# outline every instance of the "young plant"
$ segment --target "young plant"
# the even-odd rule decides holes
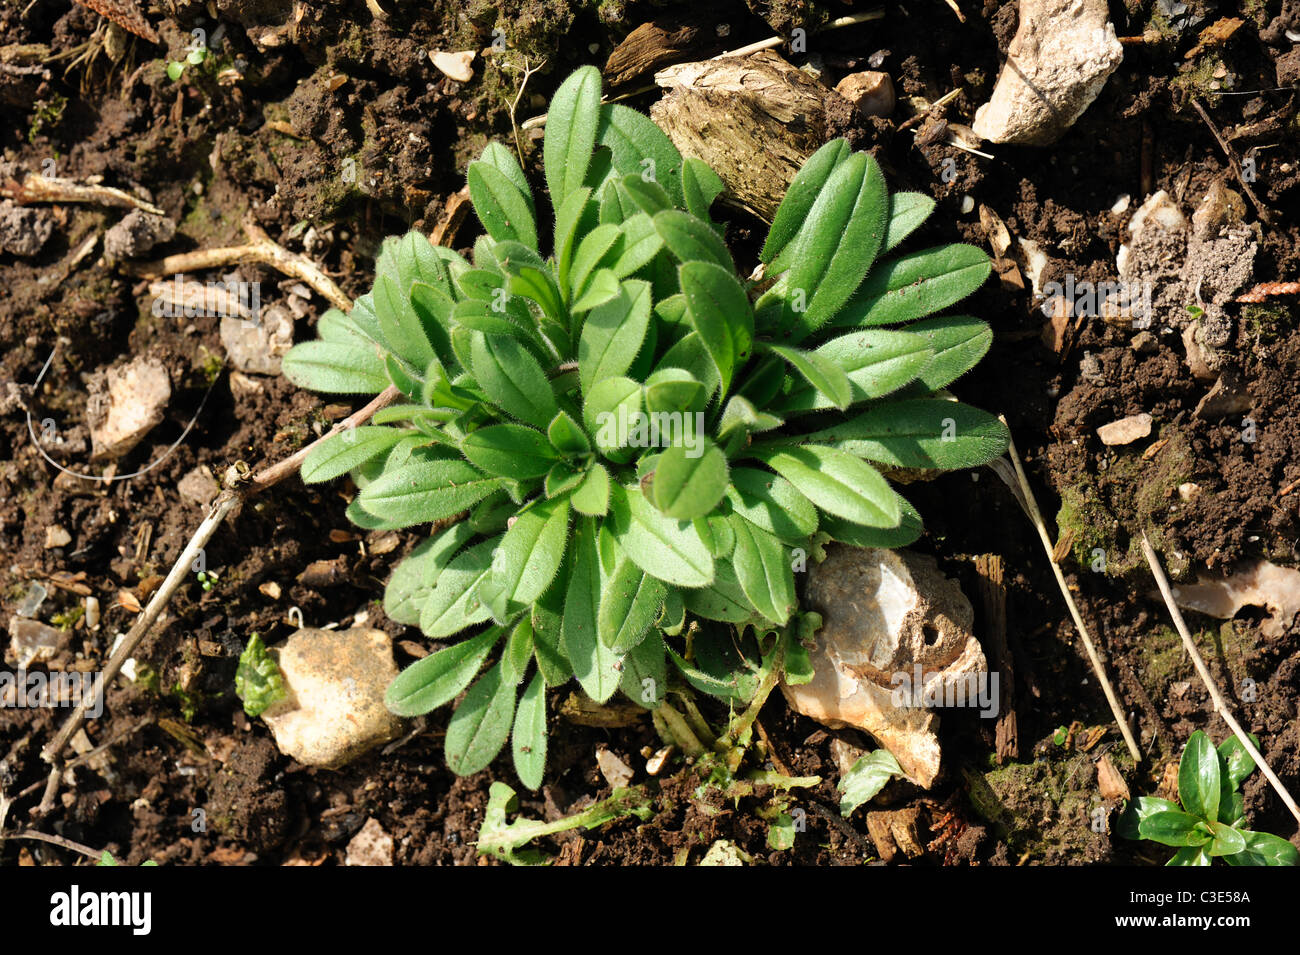
[[[920,536],[922,519],[877,470],[970,468],[1003,454],[1009,435],[995,416],[956,402],[944,389],[981,359],[993,337],[986,323],[967,316],[929,317],[976,290],[991,272],[983,251],[961,244],[901,254],[894,250],[931,213],[933,201],[914,192],[889,195],[877,162],[836,139],[804,164],[774,218],[755,278],[744,280],[709,210],[723,183],[703,162],[682,156],[648,118],[619,104],[602,104],[599,73],[585,66],[559,86],[551,106],[542,153],[553,221],[547,229],[528,181],[509,150],[493,142],[467,170],[470,195],[484,230],[469,261],[413,232],[382,244],[374,286],[348,314],[332,309],[318,321],[319,340],[297,345],[284,359],[284,373],[299,386],[330,393],[373,394],[395,384],[406,400],[316,448],[302,464],[303,480],[321,483],[349,473],[360,489],[347,514],[367,530],[435,524],[435,530],[395,571],[384,594],[387,614],[439,641],[465,637],[413,664],[389,687],[388,707],[400,715],[422,714],[466,694],[447,725],[446,757],[451,770],[465,775],[485,768],[512,736],[517,775],[531,789],[541,785],[546,756],[545,689],[575,679],[593,700],[606,701],[618,690],[651,709],[663,701],[670,658],[699,689],[742,702],[758,690],[756,637],[776,629],[792,643],[796,572],[827,539],[863,546],[902,547]],[[669,645],[685,631],[693,633],[689,648]]]
[[[1221,857],[1231,865],[1295,866],[1300,860],[1300,853],[1290,842],[1273,835],[1244,829],[1245,819],[1244,798],[1237,788],[1256,766],[1237,737],[1230,737],[1216,749],[1203,731],[1193,732],[1180,760],[1178,782],[1181,809],[1175,802],[1155,797],[1140,797],[1128,806],[1121,820],[1120,834],[1129,839],[1145,839],[1178,848],[1167,866],[1210,866],[1213,857]]]

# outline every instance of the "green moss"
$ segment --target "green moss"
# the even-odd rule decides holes
[[[1090,768],[1083,764],[1090,759],[1089,754],[1067,753],[1058,758],[1036,760],[1031,763],[1010,763],[982,775],[983,787],[976,781],[968,790],[977,811],[1000,829],[1014,862],[1031,861],[1054,863],[1099,861],[1109,854],[1109,837],[1105,831],[1096,832],[1093,825],[1094,812],[1105,807],[1096,791]]]
[[[1141,447],[1120,450],[1105,472],[1084,474],[1061,491],[1061,506],[1056,518],[1059,534],[1073,534],[1073,555],[1080,568],[1122,577],[1145,565],[1140,546],[1141,531],[1146,531],[1158,551],[1162,548],[1164,523],[1171,505],[1178,500],[1177,487],[1189,481],[1193,470],[1190,449],[1184,435],[1175,431],[1161,437],[1168,438],[1164,446],[1149,460],[1143,460]],[[1186,562],[1165,554],[1171,574],[1177,579],[1186,575]]]
[[[1268,344],[1276,341],[1283,332],[1295,326],[1296,322],[1291,308],[1281,302],[1268,304],[1252,304],[1244,306],[1242,312],[1242,319],[1247,332],[1261,344]]]
[[[47,99],[40,99],[35,102],[27,137],[29,143],[34,143],[36,138],[43,130],[57,125],[61,119],[68,102],[67,97],[55,92]]]
[[[76,622],[84,616],[85,612],[84,606],[77,604],[62,612],[51,616],[51,623],[64,631],[69,631],[75,626]]]
[[[1185,65],[1179,75],[1173,78],[1171,85],[1182,90],[1188,96],[1200,97],[1217,91],[1218,80],[1214,74],[1224,65],[1222,59],[1216,55],[1205,55],[1191,64]]]
[[[1156,700],[1168,699],[1171,685],[1179,681],[1197,681],[1194,667],[1177,632],[1162,625],[1143,635],[1140,646],[1140,678],[1149,695]],[[1235,682],[1248,678],[1257,679],[1261,677],[1254,628],[1236,625],[1231,621],[1225,621],[1218,629],[1200,630],[1193,633],[1193,641],[1205,660],[1221,659]]]

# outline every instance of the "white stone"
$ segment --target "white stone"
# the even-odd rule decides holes
[[[277,376],[281,369],[281,359],[293,345],[293,320],[288,310],[278,305],[261,308],[256,320],[246,319],[233,315],[222,316],[220,327],[222,344],[236,369],[242,372]]]
[[[91,433],[94,459],[99,460],[121,457],[134,448],[152,428],[162,421],[164,411],[171,397],[171,386],[166,369],[158,359],[141,356],[127,363],[96,374],[88,383],[87,420]]]
[[[975,133],[990,142],[1026,145],[1046,145],[1056,141],[1092,103],[1123,58],[1123,49],[1108,18],[1107,0],[1019,0],[1019,28],[1008,49],[1008,56],[989,102],[978,108],[973,126]]]
[[[348,843],[345,859],[346,866],[393,866],[394,840],[372,816]]]
[[[334,631],[306,628],[295,631],[284,643],[269,650],[280,667],[289,696],[271,706],[262,714],[281,752],[305,765],[336,768],[401,734],[402,722],[384,707],[384,692],[398,673],[392,654],[392,641],[383,631],[365,628]]]
[[[451,52],[439,51],[434,51],[431,55],[432,64],[441,72],[453,80],[462,83],[469,82],[473,77],[472,63],[476,55],[474,51]]]
[[[1111,422],[1098,428],[1097,433],[1103,444],[1110,446],[1125,445],[1150,435],[1152,428],[1153,420],[1151,415],[1145,412]]]
[[[805,603],[824,618],[809,648],[814,677],[803,685],[780,684],[793,709],[833,728],[854,727],[870,733],[897,758],[908,777],[927,789],[938,775],[941,754],[937,737],[938,717],[933,707],[907,705],[899,691],[914,681],[919,666],[925,691],[953,689],[987,670],[983,651],[972,633],[973,610],[955,582],[942,575],[931,558],[899,551],[831,546],[826,560],[811,570]],[[993,706],[997,707],[996,686],[989,678]]]

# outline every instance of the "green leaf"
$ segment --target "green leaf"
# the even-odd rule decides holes
[[[317,483],[334,479],[384,453],[410,432],[399,429],[380,426],[360,426],[342,431],[316,445],[303,461],[301,475],[304,483]]]
[[[1182,811],[1165,810],[1152,813],[1143,817],[1139,823],[1138,830],[1142,838],[1166,845],[1178,847],[1204,845],[1209,842],[1211,837],[1206,833],[1196,828],[1200,818]]]
[[[923,194],[915,192],[896,192],[889,196],[889,213],[883,251],[890,251],[899,244],[928,218],[935,206],[934,200]]]
[[[841,410],[846,409],[853,400],[853,389],[845,370],[831,358],[814,352],[806,352],[790,347],[771,345],[770,350],[790,363],[819,396],[822,407],[833,406]],[[812,398],[811,403],[818,404],[818,398]]]
[[[495,239],[516,241],[536,250],[538,242],[536,223],[525,192],[494,166],[481,161],[474,161],[468,165],[468,185],[475,210],[486,231]]]
[[[909,501],[900,497],[902,508],[902,517],[898,526],[893,528],[868,527],[831,515],[822,515],[820,527],[832,540],[858,547],[895,549],[908,546],[919,539],[924,530],[920,515]]]
[[[559,458],[559,454],[545,435],[529,427],[511,424],[502,424],[485,427],[471,433],[462,440],[461,449],[469,461],[490,474],[520,480],[544,476]]]
[[[577,523],[571,549],[572,566],[564,605],[562,630],[564,645],[575,676],[586,694],[598,703],[607,700],[618,687],[620,675],[616,668],[620,656],[609,649],[600,641],[598,626],[601,597],[607,582],[603,573],[596,539],[597,525],[592,518],[582,518]]]
[[[811,354],[821,361],[829,361],[842,370],[847,379],[849,391],[848,405],[879,398],[894,392],[906,385],[931,366],[932,352],[924,337],[906,332],[887,330],[869,330],[850,333],[825,342]],[[797,381],[788,393],[776,399],[771,406],[778,414],[789,414],[825,409],[835,406],[825,391]]]
[[[286,378],[299,387],[319,392],[335,394],[373,394],[383,391],[389,384],[384,364],[374,347],[370,347],[325,341],[309,341],[293,346],[282,360],[282,370]]]
[[[709,221],[711,204],[724,189],[724,182],[706,163],[696,157],[686,157],[681,168],[682,190],[685,207],[691,214],[704,221]]]
[[[741,366],[748,358],[754,334],[754,319],[751,305],[743,287],[733,272],[711,262],[691,261],[680,265],[678,272],[682,293],[685,298],[687,319],[712,359],[722,383],[723,395],[728,391],[734,369]]]
[[[587,287],[594,272],[602,265],[609,266],[623,239],[623,231],[620,226],[608,223],[597,226],[585,235],[581,240],[568,275],[567,282],[562,276],[562,283],[566,286],[570,299],[578,297]]]
[[[663,606],[667,590],[662,582],[644,573],[633,561],[622,558],[603,589],[598,616],[598,633],[601,643],[614,653],[623,654],[637,646],[651,629]]]
[[[715,563],[714,579],[708,586],[681,591],[685,609],[696,615],[707,619],[741,625],[755,621],[759,616],[757,609],[751,604],[739,582],[735,569],[729,560],[721,559]]]
[[[899,525],[902,515],[901,500],[876,470],[856,457],[834,448],[811,445],[778,449],[755,449],[754,454],[793,484],[822,511],[868,527],[892,528]]]
[[[513,338],[471,332],[471,359],[474,378],[491,400],[512,416],[544,430],[558,411],[550,384],[544,371],[535,358]]]
[[[888,203],[883,175],[876,161],[864,153],[856,153],[839,165],[830,176],[808,214],[807,228],[799,235],[785,283],[784,327],[793,329],[793,339],[797,342],[829,321],[863,281],[883,242]],[[798,309],[800,296],[807,307]]]
[[[279,666],[263,643],[258,634],[254,633],[240,656],[235,676],[235,692],[242,702],[245,713],[252,717],[259,716],[272,705],[289,696]]]
[[[457,553],[476,533],[469,522],[460,522],[447,528],[435,537],[424,540],[395,569],[385,589],[384,612],[394,621],[409,625],[418,625],[422,608],[432,592],[439,575]]]
[[[711,226],[686,212],[676,209],[669,209],[656,213],[652,218],[653,226],[670,254],[680,262],[702,261],[716,264],[734,274],[735,265],[723,240]]]
[[[666,649],[661,635],[652,627],[644,639],[626,654],[623,661],[624,668],[620,681],[620,689],[637,705],[651,709],[655,708],[664,700],[667,689],[667,658]]]
[[[638,436],[632,443],[639,447],[663,447],[674,441],[693,440],[695,435],[702,435],[704,427],[692,424],[691,414],[702,413],[708,401],[709,391],[707,386],[690,371],[680,368],[668,367],[657,370],[647,378],[644,386],[645,406],[650,415],[650,420],[646,422],[646,437]]]
[[[651,315],[651,288],[648,282],[632,279],[622,283],[616,296],[592,310],[584,322],[578,346],[579,377],[583,395],[589,394],[597,382],[625,375],[644,342]]]
[[[535,205],[528,181],[513,151],[498,141],[492,141],[487,144],[479,158],[480,162],[488,164],[505,175],[524,197],[530,212],[535,214]]]
[[[790,482],[778,475],[752,468],[733,468],[727,493],[734,512],[760,528],[787,542],[803,542],[818,529],[818,515],[814,504]]]
[[[500,543],[500,536],[477,543],[459,554],[441,571],[430,595],[421,611],[420,626],[425,635],[433,639],[445,637],[489,618],[490,612],[476,596],[479,585],[491,573],[493,552]]]
[[[725,457],[713,442],[700,433],[690,443],[670,446],[658,459],[650,492],[654,505],[667,516],[681,520],[690,520],[710,514],[726,492],[728,485],[728,469]]]
[[[572,455],[587,454],[591,449],[590,442],[579,424],[566,411],[559,411],[549,425],[547,431],[547,436],[552,446],[563,454]]]
[[[584,401],[583,413],[586,429],[603,455],[617,461],[626,461],[631,453],[624,450],[630,435],[622,432],[630,430],[629,422],[634,422],[642,412],[643,392],[640,383],[625,377],[609,377],[594,382]]]
[[[909,321],[930,315],[966,297],[980,287],[991,272],[991,262],[983,251],[972,245],[954,244],[905,255],[877,266],[833,318],[831,325],[843,327],[867,327]]]
[[[597,462],[587,471],[582,483],[572,494],[570,500],[575,511],[588,516],[603,516],[607,513],[610,494],[610,481],[608,472],[602,463]]]
[[[1275,866],[1300,866],[1300,851],[1288,841],[1279,837],[1266,833],[1242,831],[1246,844],[1245,849],[1237,854],[1225,856],[1225,861],[1232,865]]]
[[[638,271],[650,262],[663,247],[663,241],[649,216],[644,213],[636,213],[621,224],[621,241],[616,247],[617,258],[611,268],[618,278],[624,279]]]
[[[373,294],[375,314],[387,340],[393,347],[393,353],[416,367],[423,368],[437,355],[425,326],[410,301],[410,285],[402,286],[392,273],[379,272],[376,276]],[[435,335],[440,329],[433,328]]]
[[[449,720],[445,741],[446,766],[456,774],[462,776],[472,775],[486,768],[503,748],[509,735],[515,707],[516,686],[503,679],[500,664],[490,670],[472,686]]]
[[[1210,856],[1222,856],[1233,855],[1245,851],[1247,846],[1246,840],[1242,832],[1226,824],[1219,822],[1211,822],[1210,826],[1214,836],[1208,850]]]
[[[520,698],[518,704],[512,736],[512,752],[514,765],[520,781],[528,788],[535,791],[540,787],[543,780],[547,753],[547,737],[545,683],[542,674],[538,672]]]
[[[1234,735],[1227,738],[1218,748],[1217,752],[1223,763],[1224,775],[1234,791],[1255,769],[1254,760],[1238,738]],[[1252,734],[1251,741],[1258,748],[1258,740]]]
[[[1140,825],[1143,820],[1159,812],[1180,811],[1179,805],[1171,801],[1156,797],[1140,797],[1127,803],[1117,822],[1117,834],[1124,838],[1137,840],[1141,838]]]
[[[671,518],[663,514],[646,500],[639,487],[625,488],[614,484],[611,488],[610,513],[611,521],[610,528],[625,554],[647,573],[667,583],[682,587],[705,587],[713,578],[714,563],[711,554],[691,522]]]
[[[805,161],[787,189],[775,215],[760,256],[762,262],[771,263],[785,250],[792,245],[809,220],[809,213],[831,175],[853,153],[846,139],[834,139],[824,145]],[[779,266],[772,270],[774,275]]]
[[[893,777],[901,777],[905,775],[896,758],[888,750],[878,749],[859,758],[836,786],[841,793],[840,806],[841,815],[847,818],[860,806],[875,797]]]
[[[596,140],[597,144],[610,149],[612,169],[623,175],[638,174],[647,181],[657,183],[667,191],[674,205],[682,205],[684,201],[680,179],[682,172],[682,157],[669,138],[649,118],[634,110],[618,104],[607,104],[600,107],[600,120]]]
[[[406,668],[390,684],[385,694],[385,705],[389,711],[400,716],[409,717],[425,714],[454,700],[471,682],[494,646],[500,641],[503,631],[501,627],[491,627],[478,635],[444,648],[417,661]]]
[[[1211,859],[1204,846],[1187,846],[1179,849],[1165,866],[1207,866],[1211,865]]]
[[[730,525],[735,535],[735,547],[732,562],[739,584],[749,601],[763,616],[777,624],[784,625],[797,605],[791,555],[775,536],[749,522],[736,513],[730,516]]]
[[[494,569],[490,579],[494,587],[500,588],[509,602],[528,606],[545,591],[560,567],[568,539],[569,504],[567,500],[560,498],[537,502],[519,513],[514,523],[507,531],[501,541],[499,551],[494,557]]]
[[[485,475],[465,462],[452,460],[414,461],[396,469],[387,471],[361,491],[358,499],[365,510],[393,527],[404,527],[450,517],[470,507],[500,486],[500,479]]]
[[[601,115],[601,80],[599,71],[593,66],[584,66],[572,73],[555,92],[550,105],[543,147],[545,176],[553,207],[558,208],[572,191],[582,187],[591,161]]]
[[[987,352],[993,340],[992,330],[986,323],[968,316],[944,316],[917,322],[909,327],[908,332],[925,338],[933,352],[933,357],[920,374],[919,379],[929,390],[936,391],[945,387],[975,366]]]
[[[614,299],[619,295],[621,286],[617,277],[612,270],[602,268],[593,273],[582,293],[571,306],[570,310],[575,315],[589,311]]]
[[[873,407],[844,423],[809,436],[809,440],[824,441],[850,454],[894,467],[925,468],[947,470],[979,466],[1004,454],[1009,442],[1009,434],[1005,425],[991,414],[964,404],[937,398],[919,398],[884,403]]]
[[[530,615],[519,616],[511,630],[500,660],[503,680],[507,681],[516,686],[521,684],[526,674],[528,665],[533,656],[534,636]]]
[[[1207,820],[1217,819],[1220,795],[1220,765],[1217,752],[1206,734],[1198,730],[1190,736],[1179,765],[1179,796],[1184,809],[1189,813]]]

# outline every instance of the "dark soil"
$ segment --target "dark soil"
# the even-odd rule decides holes
[[[1194,412],[1212,383],[1191,375],[1179,330],[1154,327],[1151,350],[1135,350],[1133,329],[1088,317],[1070,329],[1059,352],[1043,344],[1044,317],[1025,288],[995,278],[961,308],[994,325],[992,353],[954,389],[965,401],[1006,415],[1044,512],[1075,534],[1065,573],[1147,752],[1138,768],[1128,760],[1032,528],[992,471],[953,474],[906,489],[928,524],[920,546],[975,596],[974,556],[999,553],[1007,563],[1008,627],[1019,696],[1020,760],[997,767],[991,726],[960,710],[943,717],[944,774],[929,793],[894,784],[869,808],[921,808],[922,864],[1163,862],[1165,854],[1090,827],[1098,795],[1092,757],[1108,749],[1135,793],[1154,793],[1193,730],[1227,736],[1170,627],[1135,542],[1147,530],[1175,578],[1227,571],[1248,557],[1300,564],[1300,310],[1294,296],[1228,308],[1235,334],[1221,350],[1248,392],[1248,411],[1206,420]],[[518,120],[542,111],[553,85],[579,63],[600,64],[633,27],[654,16],[685,16],[686,6],[554,0],[425,4],[380,20],[359,0],[296,4],[283,0],[166,0],[152,17],[166,49],[129,36],[114,62],[99,15],[65,0],[0,5],[0,66],[14,44],[43,44],[47,73],[0,70],[0,187],[53,161],[56,175],[147,194],[179,227],[155,255],[239,243],[246,218],[317,262],[351,295],[367,290],[379,241],[409,228],[431,229],[463,182],[465,164],[491,136],[512,142],[510,114],[519,74],[502,68],[523,53],[548,62],[523,94]],[[65,715],[48,709],[0,709],[0,792],[14,799],[8,829],[32,824],[134,863],[332,865],[370,817],[393,837],[397,864],[471,863],[492,780],[517,785],[507,757],[477,777],[455,778],[442,763],[443,710],[405,743],[334,772],[304,768],[280,755],[261,721],[246,719],[232,689],[236,659],[252,631],[270,643],[291,633],[290,607],[309,625],[366,623],[394,634],[405,666],[427,641],[382,615],[382,583],[421,535],[359,532],[345,519],[346,490],[289,480],[257,499],[216,535],[204,556],[220,577],[210,593],[188,581],[137,654],[137,682],[118,681],[88,736],[108,757],[74,769],[52,814],[32,821],[46,770],[39,753]],[[0,465],[0,615],[8,621],[34,579],[51,590],[38,615],[71,630],[51,668],[97,668],[187,542],[203,511],[176,491],[191,469],[274,463],[354,408],[299,391],[282,378],[225,371],[217,318],[155,318],[146,283],[81,248],[121,219],[123,209],[63,204],[34,206],[52,234],[35,255],[0,252],[0,421],[8,451]],[[848,133],[883,163],[893,187],[924,190],[940,202],[918,243],[988,240],[965,196],[999,214],[1013,237],[1036,241],[1051,260],[1043,279],[1111,280],[1129,216],[1149,192],[1164,188],[1190,211],[1215,179],[1239,189],[1224,153],[1190,101],[1197,97],[1238,154],[1257,160],[1256,194],[1269,208],[1252,281],[1293,281],[1300,270],[1300,157],[1295,88],[1294,3],[1190,4],[1204,21],[1179,33],[1151,0],[1113,0],[1110,14],[1120,37],[1140,37],[1092,107],[1057,146],[991,148],[991,161],[898,128],[906,115],[862,122]],[[834,739],[868,743],[790,713],[777,693],[760,715],[776,766],[823,781],[788,801],[807,823],[788,851],[768,848],[773,791],[727,799],[684,765],[649,780],[642,751],[660,746],[650,722],[599,730],[553,716],[551,759],[541,793],[520,795],[527,816],[552,820],[610,794],[593,754],[606,745],[650,785],[657,815],[569,833],[542,845],[565,864],[695,863],[717,838],[771,864],[859,864],[879,858],[860,812],[839,817]],[[886,19],[808,39],[831,84],[876,54],[904,97],[962,92],[945,115],[965,125],[989,95],[1017,21],[1015,2],[962,3],[966,24],[937,2],[889,5]],[[1190,615],[1212,672],[1282,780],[1300,791],[1300,740],[1296,720],[1300,628],[1267,639],[1247,611],[1230,623]],[[92,468],[83,417],[88,374],[143,353],[164,361],[174,385],[166,419],[117,468],[123,474],[163,457],[208,395],[194,427],[164,462],[141,476],[104,485],[70,478],[41,458],[27,431],[53,419],[67,468]],[[729,48],[844,13],[843,6],[719,3],[710,20]],[[1244,787],[1250,826],[1297,840],[1295,822],[1257,772]],[[497,30],[511,53],[475,60],[476,79],[462,86],[432,68],[426,51],[489,48]],[[1151,438],[1111,449],[1097,441],[1096,427],[1145,410],[1155,418]],[[71,862],[76,856],[42,843],[3,842],[0,863]],[[165,63],[182,59],[193,28],[205,29],[214,52],[174,83]],[[1239,14],[1246,22],[1226,43],[1185,59],[1204,25]],[[262,282],[263,306],[288,300],[290,281],[266,267],[239,266],[239,279]],[[753,249],[763,225],[734,214],[736,249]],[[75,612],[87,593],[101,602],[97,630]],[[315,297],[295,336],[303,341],[327,304]],[[52,524],[69,531],[69,545],[46,547]],[[299,579],[315,561],[332,562],[330,574]],[[521,136],[537,174],[538,139]],[[704,703],[705,715],[721,726],[726,711]],[[1178,492],[1187,482],[1201,487],[1190,504]],[[1078,723],[1065,747],[1052,734]],[[553,714],[572,691],[554,690]],[[472,217],[456,244],[473,242]]]

